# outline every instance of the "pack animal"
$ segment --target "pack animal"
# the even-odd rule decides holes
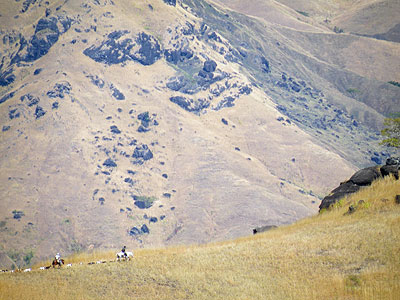
[[[119,261],[123,260],[121,259],[130,260],[130,258],[133,258],[133,252],[126,251],[125,253],[121,252],[120,252],[116,254],[117,258],[116,260]]]
[[[60,260],[54,259],[52,262],[52,267],[55,268],[58,264],[59,269],[64,263],[64,259],[58,259]]]

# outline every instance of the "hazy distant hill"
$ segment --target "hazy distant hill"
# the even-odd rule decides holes
[[[1,1],[0,126],[0,169],[0,230],[1,250],[21,261],[33,249],[33,260],[59,252],[68,253],[90,248],[130,247],[215,241],[249,234],[254,226],[285,224],[315,213],[322,197],[358,167],[382,162],[388,155],[387,150],[379,146],[379,131],[384,116],[399,109],[400,89],[387,81],[399,81],[398,44],[349,34],[337,34],[317,23],[302,21],[305,16],[285,6],[270,3],[274,13],[262,15],[264,7],[248,5],[249,11],[226,2],[230,9],[201,1],[79,1]]]

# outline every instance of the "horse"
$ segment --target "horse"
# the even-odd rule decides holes
[[[59,269],[64,263],[64,259],[58,259],[60,260],[54,259],[52,262],[52,266],[54,269],[56,265],[57,266],[58,264]]]
[[[122,252],[120,252],[116,254],[117,258],[116,260],[119,261],[123,259],[128,260],[130,260],[131,256],[133,259],[133,252],[128,252],[128,251],[124,253],[125,252],[120,251]]]

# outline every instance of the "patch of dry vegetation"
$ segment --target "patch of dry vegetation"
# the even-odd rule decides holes
[[[29,273],[1,274],[0,281],[0,299],[400,299],[400,205],[395,203],[395,195],[400,194],[400,183],[392,178],[385,178],[343,201],[331,210],[288,226],[257,235],[221,243],[198,246],[137,250],[133,261],[90,265],[77,263],[103,259],[109,261],[114,259],[114,252],[75,255],[67,259],[66,263],[73,263],[73,267],[43,271],[35,270]],[[357,209],[348,215],[348,208],[351,204]],[[358,200],[365,200],[360,205]]]

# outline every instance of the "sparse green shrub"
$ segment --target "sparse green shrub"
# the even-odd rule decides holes
[[[336,33],[343,33],[344,31],[344,30],[336,26],[335,25],[333,31]]]
[[[384,124],[385,128],[381,131],[381,136],[386,137],[381,143],[381,144],[389,146],[389,147],[400,148],[400,117],[396,117],[398,118],[387,118],[384,120]]]
[[[62,222],[62,224],[70,224],[71,223],[70,219],[66,218],[68,219],[64,219]]]
[[[354,274],[352,275],[350,275],[345,278],[345,283],[346,287],[351,288],[353,289],[361,286],[361,281],[359,276]]]
[[[302,11],[300,11],[296,10],[296,12],[306,17],[309,17],[309,13]]]
[[[6,221],[2,220],[4,221],[0,221],[0,228],[5,227],[6,223]]]
[[[20,257],[20,253],[19,253],[15,251],[8,251],[7,254],[11,259],[12,260],[15,262],[17,262],[17,261]]]
[[[84,247],[80,243],[75,240],[73,240],[71,244],[68,246],[68,250],[75,253],[79,253],[79,252],[83,251]]]
[[[360,90],[359,90],[355,88],[349,88],[345,91],[350,94],[352,94],[350,95],[354,97],[355,95],[360,93]]]
[[[14,210],[12,211],[13,215],[14,220],[15,219],[20,219],[23,215],[24,217],[24,215],[23,211]]]
[[[146,209],[151,207],[156,200],[157,200],[156,197],[141,196],[137,196],[136,195],[134,204],[138,207],[142,209]]]
[[[398,87],[400,87],[400,82],[394,81],[389,81],[388,83]]]
[[[343,198],[339,200],[334,204],[333,205],[332,207],[336,209],[343,207],[345,200],[344,202],[344,198]]]
[[[23,262],[24,261],[26,265],[29,265],[34,255],[32,251],[33,250],[29,251],[23,258]]]

